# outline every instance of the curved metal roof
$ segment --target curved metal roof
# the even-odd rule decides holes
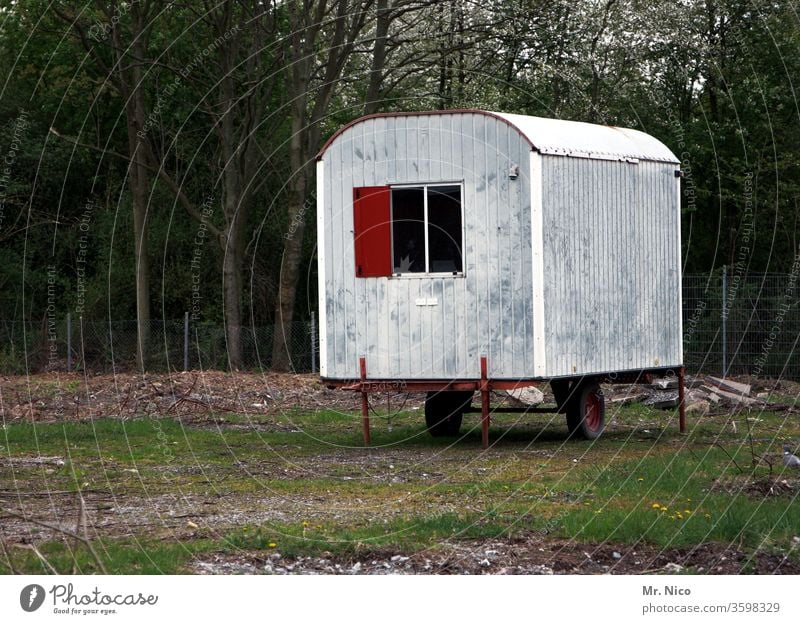
[[[641,131],[619,127],[504,113],[490,113],[507,121],[525,135],[536,149],[542,153],[604,159],[637,159],[679,163],[678,159],[661,141]]]
[[[410,112],[378,113],[358,118],[336,131],[328,140],[317,155],[317,159],[321,158],[331,143],[349,128],[366,120],[375,118],[432,115],[481,114],[499,119],[517,129],[528,141],[534,149],[544,154],[611,160],[649,160],[679,164],[679,160],[661,141],[643,132],[631,129],[580,122],[536,117],[524,115],[494,112],[474,109],[445,110]]]

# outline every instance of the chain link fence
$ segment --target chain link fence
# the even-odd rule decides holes
[[[800,336],[800,292],[797,274],[746,274],[724,270],[712,275],[685,275],[683,285],[684,360],[688,371],[720,375],[749,375],[764,377],[800,379],[800,355],[797,350]]]
[[[721,375],[735,374],[800,379],[800,356],[797,349],[800,336],[800,291],[797,274],[741,274],[723,271],[708,275],[684,275],[683,287],[684,360],[688,372]],[[53,320],[45,318],[39,324],[0,320],[0,373],[8,374],[54,370],[84,369],[94,372],[135,369],[137,340],[136,321]],[[147,370],[225,369],[229,367],[224,326],[217,323],[191,323],[185,319],[151,321],[146,363]],[[288,342],[294,372],[317,372],[317,328],[313,320],[293,323]],[[243,366],[247,369],[261,370],[270,369],[274,326],[242,327],[241,338]]]
[[[137,342],[137,321],[99,321],[69,318],[55,322],[46,319],[38,324],[0,320],[0,373],[15,374],[53,370],[86,370],[98,373],[131,370],[136,368]],[[184,320],[154,320],[149,323],[149,339],[145,353],[145,369],[152,371],[206,369],[229,369],[226,334],[224,324],[207,322],[193,323]],[[275,328],[271,326],[258,327],[242,327],[240,338],[243,368],[253,370],[270,369]],[[293,322],[288,340],[292,369],[296,372],[316,372],[317,352],[316,328],[314,320],[307,322]]]

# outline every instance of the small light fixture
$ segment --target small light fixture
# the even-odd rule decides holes
[[[516,164],[512,164],[509,169],[509,178],[513,180],[518,178],[519,173],[519,166]]]

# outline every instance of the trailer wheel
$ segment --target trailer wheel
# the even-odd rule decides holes
[[[429,433],[434,437],[457,436],[460,430],[464,411],[470,404],[474,393],[461,391],[428,392],[425,403],[425,419]]]
[[[585,439],[592,440],[599,438],[603,434],[605,423],[605,406],[604,397],[599,384],[595,382],[588,382],[580,385],[575,389],[567,407],[567,422],[569,431],[572,436],[577,436]]]

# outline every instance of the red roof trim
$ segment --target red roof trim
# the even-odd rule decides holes
[[[360,117],[339,128],[325,143],[316,156],[316,160],[320,160],[331,144],[342,134],[350,128],[364,121],[376,118],[391,117],[426,116],[436,115],[459,114],[478,114],[483,115],[497,119],[514,129],[530,144],[533,150],[535,147],[528,137],[523,133],[512,123],[500,116],[491,112],[478,109],[447,109],[445,110],[397,112],[376,113]]]

